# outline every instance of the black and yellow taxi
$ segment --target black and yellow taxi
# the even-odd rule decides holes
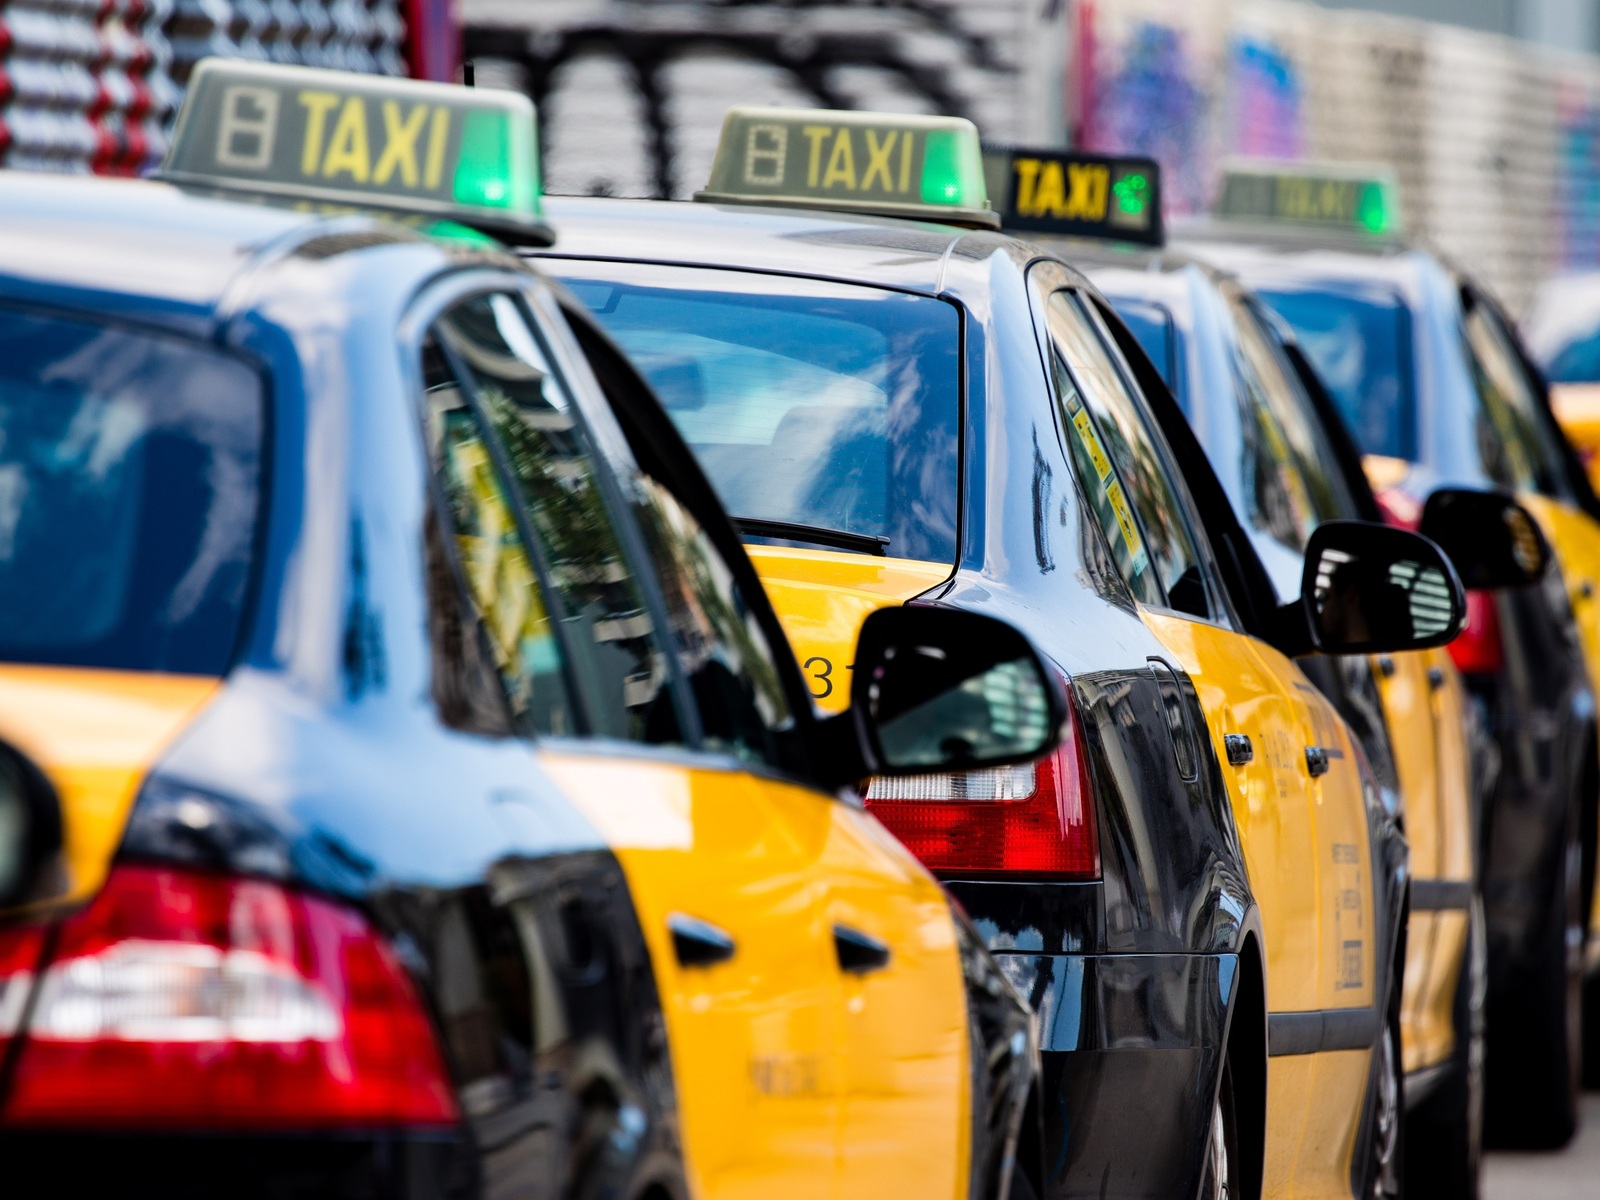
[[[955,608],[895,609],[862,627],[849,708],[820,720],[758,579],[692,456],[627,363],[569,300],[501,243],[548,242],[533,174],[534,110],[521,96],[309,70],[206,61],[193,76],[162,182],[0,178],[0,607],[0,815],[28,823],[33,848],[0,871],[0,1143],[7,1181],[46,1181],[62,1194],[608,1197],[626,1199],[1007,1195],[1035,1084],[1034,1018],[928,872],[862,808],[853,780],[975,768],[1011,776],[1057,745],[1068,710],[1054,673],[1014,628]]]
[[[1388,517],[1414,526],[1439,488],[1497,488],[1527,506],[1550,544],[1556,566],[1538,587],[1509,592],[1470,591],[1468,628],[1449,649],[1498,748],[1498,770],[1477,832],[1489,957],[1487,1092],[1488,1133],[1493,1140],[1522,1145],[1562,1144],[1576,1129],[1581,979],[1595,863],[1597,783],[1595,696],[1600,673],[1600,611],[1593,597],[1600,574],[1600,512],[1576,459],[1551,417],[1544,394],[1509,323],[1486,292],[1468,276],[1403,237],[1392,176],[1358,167],[1278,166],[1241,162],[1227,169],[1216,219],[1185,229],[1183,238],[1200,253],[1238,273],[1289,324],[1335,400]]]
[[[1474,1195],[1480,1157],[1483,971],[1481,908],[1475,897],[1473,781],[1484,777],[1487,747],[1446,650],[1363,658],[1307,659],[1301,668],[1337,704],[1407,832],[1411,869],[1401,1024],[1407,1122],[1406,1166],[1411,1194]],[[1326,520],[1383,518],[1335,407],[1286,326],[1235,280],[1191,255],[1118,239],[1090,241],[1080,232],[1051,245],[1089,274],[1134,333],[1185,412],[1283,600],[1298,591],[1302,552],[1315,526]],[[1546,565],[1531,516],[1510,513],[1536,550],[1526,565],[1507,555],[1511,543],[1489,537],[1511,502],[1480,493],[1451,494],[1451,506],[1437,506],[1430,533],[1455,550],[1452,559],[1463,578],[1524,586]],[[1083,160],[1057,151],[995,151],[1003,172],[1020,160]],[[1131,164],[1158,180],[1156,163]]]
[[[587,303],[653,384],[741,529],[822,710],[837,710],[860,663],[849,648],[864,617],[900,606],[936,605],[1000,616],[1025,630],[1070,682],[1072,736],[1034,769],[869,783],[866,805],[946,883],[1040,1016],[1046,1197],[1389,1193],[1397,1186],[1398,1056],[1394,1022],[1406,849],[1347,726],[1284,653],[1420,647],[1451,637],[1461,604],[1450,566],[1428,541],[1357,521],[1325,524],[1307,549],[1307,587],[1283,606],[1192,435],[1131,334],[1082,275],[1035,247],[997,232],[975,132],[966,121],[827,111],[732,109],[700,203],[553,199],[563,240],[537,257]],[[1138,204],[1143,194],[1130,180],[1060,173],[1037,182],[1072,205]]]

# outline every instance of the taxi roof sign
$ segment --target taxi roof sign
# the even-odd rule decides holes
[[[155,177],[187,185],[434,216],[492,232],[510,241],[548,245],[554,238],[542,220],[536,119],[533,105],[523,94],[320,69],[207,58],[196,64],[167,156]]]
[[[698,202],[792,206],[927,220],[992,229],[998,227],[998,217],[988,206],[978,132],[970,121],[955,117],[745,106],[735,106],[726,114],[708,185],[694,196]]]
[[[1069,150],[986,146],[983,151],[989,191],[1005,229],[1134,242],[1158,246],[1165,242],[1162,214],[1160,169],[1152,158],[1132,156],[1109,156]]]
[[[1397,234],[1402,231],[1395,170],[1383,163],[1285,162],[1251,159],[1225,160],[1222,170],[1222,187],[1213,213],[1224,219],[1339,229],[1374,235]]]

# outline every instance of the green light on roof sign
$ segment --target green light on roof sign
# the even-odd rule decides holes
[[[170,149],[157,177],[188,185],[430,215],[480,226],[512,240],[547,244],[551,236],[542,222],[536,122],[532,103],[520,94],[333,71],[206,58],[195,67]]]
[[[726,116],[708,187],[694,197],[704,202],[790,206],[916,218],[994,228],[997,217],[987,206],[980,147],[974,125],[959,118],[823,110],[735,107]]]

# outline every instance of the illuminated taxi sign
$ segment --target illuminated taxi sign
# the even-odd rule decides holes
[[[440,216],[526,243],[549,244],[551,236],[541,217],[536,119],[532,102],[517,93],[297,67],[206,58],[194,70],[167,157],[156,177],[182,184]]]
[[[988,228],[998,227],[998,216],[988,208],[979,139],[974,124],[962,118],[786,108],[734,107],[726,115],[708,186],[694,198],[706,202],[795,206],[913,218]]]
[[[1159,167],[1154,160],[1142,157],[1108,156],[1057,149],[985,147],[984,160],[989,192],[1006,229],[1138,242],[1156,245],[1164,244]]]
[[[1284,163],[1236,160],[1224,164],[1221,190],[1215,211],[1217,216],[1230,219],[1336,228],[1377,235],[1400,233],[1398,187],[1393,169],[1383,165],[1323,163]]]

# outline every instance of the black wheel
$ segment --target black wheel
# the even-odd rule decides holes
[[[1490,1144],[1523,1149],[1556,1149],[1569,1143],[1577,1129],[1581,1055],[1583,941],[1585,924],[1580,898],[1582,853],[1574,822],[1569,824],[1565,850],[1558,860],[1553,909],[1540,936],[1536,958],[1510,994],[1496,999],[1490,1032],[1487,1128]]]
[[[1399,978],[1397,973],[1390,1000],[1386,1008],[1386,1018],[1381,1038],[1374,1050],[1374,1062],[1369,1096],[1366,1153],[1366,1182],[1362,1195],[1367,1200],[1389,1200],[1402,1194],[1406,1152],[1401,1047]]]
[[[1223,1070],[1207,1138],[1199,1200],[1239,1200],[1242,1194],[1239,1178],[1240,1160],[1231,1055],[1224,1058]]]
[[[1405,1180],[1408,1200],[1478,1200],[1481,1159],[1484,1087],[1486,950],[1481,897],[1474,897],[1467,944],[1455,994],[1454,1013],[1455,1048],[1444,1075],[1424,1102],[1407,1114]]]
[[[1585,1087],[1592,1089],[1600,1089],[1600,973],[1587,979],[1583,989],[1582,1027],[1583,1031],[1583,1059],[1582,1082]]]

